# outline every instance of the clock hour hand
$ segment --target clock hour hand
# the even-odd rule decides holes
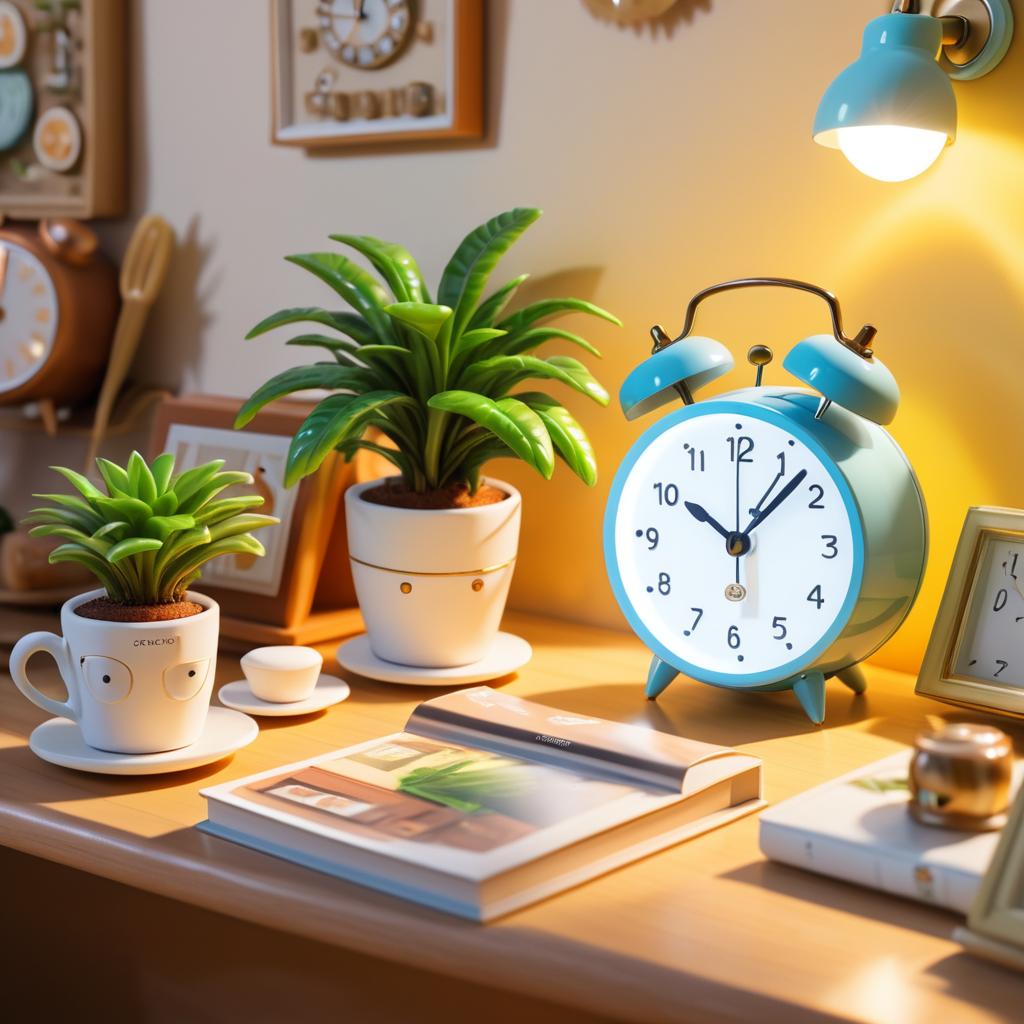
[[[761,523],[791,495],[807,476],[807,469],[802,469],[785,485],[770,503],[754,516],[743,533],[748,536]]]
[[[688,512],[699,522],[703,522],[707,523],[728,542],[731,534],[713,517],[700,505],[694,502],[689,501],[685,501],[684,505]]]

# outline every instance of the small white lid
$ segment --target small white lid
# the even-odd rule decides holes
[[[282,645],[257,648],[245,654],[240,660],[243,670],[247,667],[270,670],[291,671],[322,666],[323,656],[312,647]]]

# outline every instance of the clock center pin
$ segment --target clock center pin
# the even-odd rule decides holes
[[[730,583],[725,588],[724,593],[727,600],[734,602],[738,602],[744,600],[747,594],[747,590],[742,584],[736,583]]]

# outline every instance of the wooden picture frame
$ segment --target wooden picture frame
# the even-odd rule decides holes
[[[271,0],[272,119],[271,142],[308,148],[474,139],[483,136],[484,120],[483,76],[484,0],[416,0],[417,10],[425,4],[438,5],[443,14],[443,28],[430,43],[443,48],[444,83],[426,81],[444,109],[416,116],[399,110],[404,102],[388,66],[380,70],[355,70],[333,59],[319,44],[317,62],[329,73],[337,73],[339,89],[329,88],[330,113],[311,115],[299,112],[301,87],[296,83],[296,64],[307,55],[299,53],[296,37],[296,11],[308,7],[310,23],[316,24],[317,0]],[[355,107],[361,103],[391,112],[381,116],[360,116]],[[319,79],[304,71],[310,87]],[[394,59],[395,68],[402,66],[403,53]],[[407,87],[423,84],[414,80]]]
[[[1024,971],[1024,787],[1016,796],[1008,819],[969,913],[966,927],[958,927],[953,935],[969,952]]]
[[[259,532],[267,553],[262,559],[218,559],[208,564],[194,588],[214,598],[221,607],[221,636],[254,644],[312,644],[360,631],[352,584],[336,577],[349,569],[333,555],[330,562],[332,603],[324,607],[317,599],[328,551],[337,549],[337,530],[344,532],[341,497],[355,470],[333,452],[318,472],[290,490],[283,487],[284,460],[292,437],[316,403],[281,399],[262,410],[242,432],[232,427],[243,400],[224,396],[193,395],[166,399],[157,411],[150,446],[152,458],[163,451],[173,451],[181,468],[224,457],[227,469],[243,469],[258,477],[254,489],[268,498],[262,510],[280,516],[281,524]]]
[[[1003,542],[1024,543],[1024,510],[989,507],[970,507],[966,516],[943,595],[915,689],[917,694],[978,711],[1024,718],[1024,663],[1017,662],[1002,679],[973,677],[957,665],[957,656],[973,611],[984,596],[981,575],[987,564],[991,545]],[[1021,578],[1024,583],[1024,559],[1021,560]]]
[[[54,55],[56,34],[36,28],[52,16],[32,0],[13,0],[29,29],[28,50],[18,67],[29,75],[34,93],[32,125],[22,139],[4,153],[0,168],[0,214],[16,218],[70,217],[80,219],[122,215],[127,205],[126,135],[127,7],[125,0],[81,0],[81,8],[68,8],[66,12],[73,35],[70,43],[72,88],[64,92],[48,83],[58,62]],[[70,110],[81,129],[81,157],[65,172],[47,170],[35,162],[33,129],[42,114],[59,106]],[[23,177],[13,172],[15,165],[27,168]]]

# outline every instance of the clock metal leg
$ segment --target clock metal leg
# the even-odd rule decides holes
[[[793,683],[793,691],[807,715],[816,724],[821,724],[825,717],[825,678],[821,672],[808,672],[796,678]]]
[[[866,677],[860,665],[854,664],[836,673],[836,677],[841,681],[856,694],[861,694],[865,692],[867,688],[867,682]]]
[[[654,655],[650,665],[646,687],[646,697],[650,700],[656,699],[678,674],[678,670]]]

